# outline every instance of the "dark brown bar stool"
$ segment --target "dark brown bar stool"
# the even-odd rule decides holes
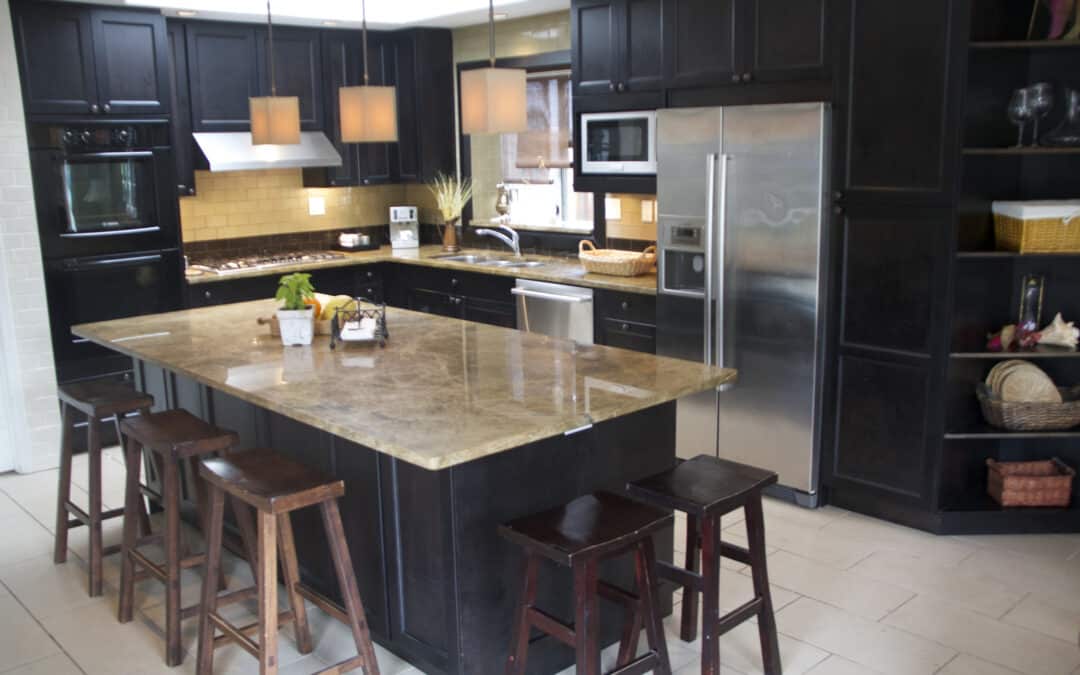
[[[210,425],[184,410],[170,410],[124,420],[120,425],[124,441],[127,476],[122,553],[121,583],[118,616],[119,622],[126,623],[133,619],[134,585],[137,579],[152,577],[164,583],[166,588],[166,661],[169,666],[181,664],[183,657],[180,633],[181,620],[197,614],[198,606],[180,608],[181,574],[183,569],[203,565],[206,554],[181,557],[181,476],[184,461],[192,464],[192,476],[197,476],[195,464],[198,457],[228,450],[239,440],[236,433]],[[160,476],[163,489],[161,500],[165,515],[165,534],[138,537],[135,518],[139,503],[138,464],[143,448],[149,451]],[[163,541],[166,563],[162,565],[154,563],[138,549],[141,545]],[[205,484],[196,479],[191,487],[194,491],[204,531],[207,517]],[[252,596],[250,592],[238,591],[229,601],[235,601]],[[223,586],[223,579],[218,575],[218,585]]]
[[[336,499],[344,495],[344,483],[269,450],[256,450],[201,461],[200,474],[209,487],[210,513],[207,532],[208,553],[200,614],[197,673],[207,675],[213,671],[213,653],[216,647],[234,641],[258,660],[260,675],[277,674],[278,628],[280,620],[294,620],[299,652],[310,653],[312,645],[303,598],[308,599],[351,628],[358,654],[321,672],[340,673],[362,667],[366,675],[380,674]],[[225,493],[228,493],[251,560],[256,561],[259,614],[259,622],[243,627],[233,626],[216,612],[220,599],[212,580],[220,570]],[[319,505],[345,608],[301,584],[290,515],[291,511]],[[293,611],[279,616],[277,594],[278,551],[280,550],[285,589]],[[252,526],[251,509],[256,512],[257,526]],[[258,631],[258,643],[246,634]]]
[[[603,596],[624,606],[627,610],[616,668],[609,675],[652,672],[671,675],[670,664],[657,603],[656,561],[652,534],[673,522],[670,514],[612,493],[600,492],[578,498],[560,507],[518,519],[500,526],[499,531],[503,536],[523,547],[527,555],[522,595],[517,608],[511,648],[506,670],[507,675],[525,675],[530,629],[536,628],[575,649],[577,672],[581,675],[600,675],[600,659],[598,598]],[[573,626],[568,626],[535,606],[538,568],[542,556],[573,570],[575,618]],[[629,551],[635,554],[637,595],[598,580],[599,562]],[[636,659],[637,639],[643,623],[651,651]]]
[[[101,436],[103,420],[113,416],[118,430],[120,418],[132,413],[148,414],[154,402],[152,396],[135,391],[132,387],[115,381],[99,380],[68,384],[59,387],[59,397],[62,407],[63,424],[55,534],[54,564],[66,563],[68,547],[68,532],[70,527],[85,526],[89,527],[89,596],[102,595],[102,558],[120,549],[116,546],[102,548],[102,522],[123,515],[123,508],[102,512],[102,457]],[[76,427],[76,410],[87,416],[89,475],[89,502],[87,511],[83,511],[70,500],[71,478],[74,436]],[[138,516],[147,532],[150,525],[144,505],[139,511]]]
[[[629,495],[659,506],[680,510],[687,514],[686,568],[681,568],[660,562],[659,575],[683,587],[681,627],[680,638],[688,642],[696,640],[698,595],[702,595],[703,613],[702,675],[720,674],[719,637],[753,616],[757,616],[764,671],[768,675],[781,675],[781,665],[776,628],[767,573],[762,505],[762,489],[777,482],[777,475],[769,471],[711,456],[702,455],[678,464],[675,468],[627,485]],[[727,557],[751,566],[755,598],[723,616],[719,616],[720,557]],[[748,549],[721,541],[721,516],[739,508],[744,508],[748,535]],[[698,573],[699,550],[703,572]]]

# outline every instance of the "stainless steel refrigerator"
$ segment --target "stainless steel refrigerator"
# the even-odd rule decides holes
[[[683,399],[678,404],[677,452],[680,457],[710,454],[777,471],[785,495],[804,505],[817,505],[820,410],[827,266],[823,207],[828,189],[829,108],[825,103],[664,110],[657,113],[657,152],[659,273],[657,314],[659,354],[739,369],[738,381],[722,390]]]

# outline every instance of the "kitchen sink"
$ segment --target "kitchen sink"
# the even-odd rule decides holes
[[[522,260],[498,258],[480,255],[466,254],[453,254],[449,255],[434,256],[435,259],[451,262],[457,262],[479,266],[516,269],[521,268],[533,268],[542,266],[546,264],[545,262],[532,260]]]
[[[500,262],[499,260],[492,257],[467,254],[452,254],[448,255],[433,256],[434,259],[443,260],[449,262],[459,262],[469,264],[477,264],[495,262]]]

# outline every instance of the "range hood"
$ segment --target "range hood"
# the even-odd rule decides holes
[[[325,167],[335,167],[343,165],[341,157],[329,140],[321,131],[301,132],[301,143],[293,145],[253,145],[251,132],[193,133],[194,139],[208,161],[211,172],[269,169]]]

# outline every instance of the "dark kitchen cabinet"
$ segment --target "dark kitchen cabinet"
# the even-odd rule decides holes
[[[610,94],[660,90],[664,84],[665,35],[664,28],[664,0],[577,0],[572,5],[571,27],[572,35],[573,90],[575,95]]]
[[[401,266],[397,281],[405,286],[406,307],[412,310],[511,328],[516,328],[516,309],[510,291],[514,284],[514,278],[498,275],[490,275],[422,267]]]
[[[34,2],[19,2],[12,8],[25,105],[29,114],[91,114],[98,115],[164,114],[169,112],[169,80],[167,42],[165,21],[160,13]]]
[[[451,32],[444,29],[415,29],[393,33],[393,81],[397,87],[397,104],[399,141],[396,148],[394,172],[395,179],[403,182],[427,182],[439,173],[449,174],[455,170],[455,137],[454,132],[455,106],[454,85],[455,77]]]
[[[594,340],[597,344],[654,354],[656,353],[656,300],[654,296],[639,294],[610,291],[599,289],[594,292],[594,300],[596,313],[594,323]]]
[[[219,281],[197,284],[186,284],[186,304],[188,308],[203,307],[273,298],[281,275],[273,274],[264,276]],[[382,276],[377,266],[360,266],[311,270],[311,281],[317,292],[330,295],[375,296],[375,300],[381,300],[383,292]]]
[[[171,130],[176,179],[177,196],[186,196],[195,194],[195,148],[192,132],[190,98],[185,27],[183,23],[168,21],[167,30],[169,51],[171,108]]]
[[[738,40],[747,38],[745,31],[737,36],[739,25],[738,0],[666,0],[664,27],[667,55],[665,66],[667,84],[675,87],[720,85],[730,83],[740,83],[744,66]]]
[[[189,22],[186,27],[187,57],[190,86],[192,130],[196,132],[250,131],[250,113],[249,98],[260,94],[260,81],[256,51],[256,32],[253,26],[212,22]]]
[[[322,130],[324,125],[323,71],[320,30],[286,27],[276,27],[273,31],[274,63],[274,80],[278,96],[295,96],[299,98],[301,130]],[[272,93],[267,30],[261,27],[256,30],[255,51],[259,81],[259,95],[268,96]]]

